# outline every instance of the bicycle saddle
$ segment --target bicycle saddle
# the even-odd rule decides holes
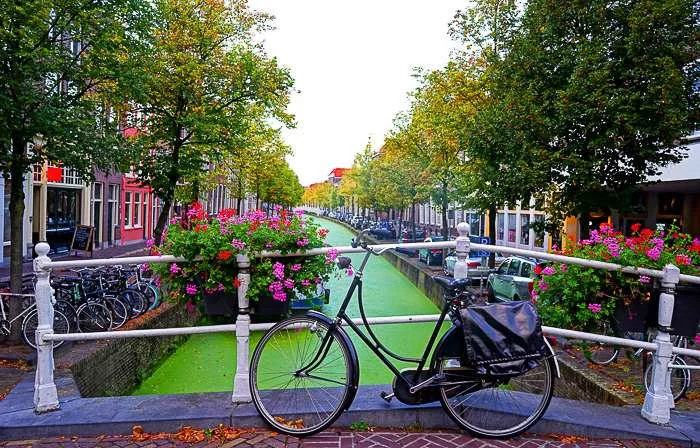
[[[452,293],[458,291],[465,291],[470,285],[470,279],[466,278],[460,279],[454,279],[450,277],[440,276],[434,276],[433,279],[436,282],[441,286],[448,291]]]

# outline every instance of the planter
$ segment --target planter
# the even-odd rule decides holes
[[[622,335],[626,332],[646,332],[649,325],[650,312],[651,308],[658,308],[658,295],[656,301],[653,299],[645,302],[634,302],[628,305],[621,302],[617,304],[613,318],[613,327],[617,335]]]
[[[251,319],[255,322],[276,322],[286,318],[289,312],[290,303],[289,299],[283,302],[281,301],[274,300],[271,295],[266,294],[258,298],[257,301],[250,300],[251,310]]]
[[[696,285],[677,285],[675,293],[674,308],[671,325],[672,332],[670,333],[690,337],[695,336],[698,332],[698,325],[700,322],[700,286]],[[656,326],[658,322],[658,303],[660,291],[655,289],[652,302],[654,302],[649,314],[649,326]]]
[[[229,315],[235,317],[237,316],[238,306],[237,294],[233,294],[225,292],[219,292],[211,294],[203,293],[203,304],[205,313],[210,316],[214,316]]]

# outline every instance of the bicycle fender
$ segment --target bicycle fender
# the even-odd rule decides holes
[[[554,361],[555,365],[557,378],[561,378],[560,368],[559,365],[557,357],[549,341],[545,336],[544,340],[547,347],[552,354],[552,357]]]
[[[351,387],[344,406],[347,410],[353,402],[359,386],[359,359],[355,347],[346,331],[339,324],[335,329],[348,349],[353,373],[353,377],[351,379]],[[333,319],[320,312],[311,310],[306,313],[307,316],[320,320],[329,325],[334,323]]]

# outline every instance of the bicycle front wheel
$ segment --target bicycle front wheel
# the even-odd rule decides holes
[[[338,331],[329,332],[329,324],[311,316],[300,316],[285,320],[277,324],[264,335],[255,350],[251,362],[250,383],[254,405],[265,421],[277,431],[288,435],[301,436],[310,435],[321,431],[333,423],[343,411],[349,398],[355,371],[349,349]]]
[[[110,310],[103,304],[96,302],[87,302],[79,307],[77,311],[77,323],[78,331],[87,333],[88,332],[94,332],[111,331],[113,322]]]
[[[440,387],[440,400],[444,410],[461,428],[481,437],[503,438],[513,436],[523,432],[536,423],[546,411],[553,393],[555,369],[553,355],[540,360],[538,366],[519,376],[509,378],[475,377],[471,369],[462,367],[459,359],[443,359],[439,367],[441,373],[445,374],[447,385]]]

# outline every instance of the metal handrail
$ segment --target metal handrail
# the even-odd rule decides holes
[[[251,398],[248,377],[249,332],[268,330],[274,324],[251,324],[248,313],[249,301],[246,294],[250,280],[250,258],[240,253],[237,257],[239,288],[238,286],[239,313],[235,324],[197,327],[138,330],[83,334],[54,334],[52,327],[52,292],[49,281],[50,269],[112,265],[156,263],[189,262],[186,258],[167,255],[85,260],[51,261],[48,256],[49,246],[45,243],[38,243],[35,248],[39,255],[34,261],[34,269],[37,279],[35,290],[39,315],[39,326],[36,331],[37,345],[37,379],[35,387],[35,406],[37,412],[58,409],[59,405],[56,388],[53,378],[53,341],[65,340],[116,339],[135,337],[149,337],[222,332],[235,332],[238,346],[237,365],[232,398],[233,402],[249,402]],[[675,285],[681,280],[689,283],[700,284],[700,277],[681,275],[676,266],[668,265],[663,271],[635,267],[509,247],[471,243],[468,237],[469,226],[465,223],[460,223],[457,228],[460,235],[456,241],[377,244],[367,246],[377,252],[400,248],[455,248],[457,255],[454,274],[455,278],[465,278],[467,274],[467,257],[470,249],[483,250],[532,257],[562,263],[660,278],[664,289],[660,296],[659,313],[660,329],[654,343],[550,327],[542,327],[546,334],[644,349],[657,352],[654,362],[653,380],[642,409],[642,417],[657,423],[667,423],[670,419],[670,410],[673,406],[673,398],[670,389],[670,371],[668,367],[673,353],[700,358],[700,351],[674,347],[668,334],[662,331],[670,325]],[[250,255],[251,258],[324,255],[332,250],[338,253],[360,253],[367,250],[361,247],[342,246],[317,248],[288,254],[270,251]],[[399,316],[370,318],[370,323],[379,324],[414,322],[431,322],[437,320],[437,315]]]

